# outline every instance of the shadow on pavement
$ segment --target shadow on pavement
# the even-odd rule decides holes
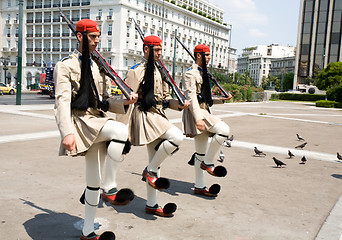
[[[27,233],[33,240],[60,239],[75,239],[79,238],[80,234],[80,230],[75,229],[74,224],[76,222],[82,220],[81,218],[64,213],[58,213],[51,210],[42,208],[29,201],[23,200],[25,199],[20,199],[26,204],[34,208],[41,210],[46,213],[37,214],[31,219],[27,221],[23,224]]]

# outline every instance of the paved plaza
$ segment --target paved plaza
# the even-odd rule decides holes
[[[180,150],[162,164],[162,176],[169,178],[171,183],[170,189],[158,193],[159,204],[163,205],[169,202],[177,203],[178,208],[173,218],[163,218],[145,214],[146,186],[141,180],[141,174],[147,163],[147,152],[145,147],[133,147],[122,163],[118,175],[119,188],[131,188],[137,196],[128,206],[111,206],[100,201],[96,222],[97,232],[101,233],[107,230],[114,231],[118,240],[142,239],[147,240],[209,239],[248,240],[281,240],[285,239],[308,240],[342,240],[342,161],[337,161],[336,152],[342,153],[342,109],[332,109],[316,108],[313,103],[297,102],[263,102],[259,103],[231,103],[213,106],[213,114],[218,116],[228,124],[234,137],[231,147],[221,147],[226,159],[222,163],[228,171],[226,178],[216,178],[206,174],[205,179],[208,186],[217,182],[222,187],[219,196],[215,199],[193,195],[194,177],[194,168],[187,163],[194,151],[194,143],[192,139],[185,138]],[[57,156],[60,139],[54,117],[52,104],[38,104],[36,105],[0,105],[0,214],[0,233],[3,239],[61,239],[79,239],[85,208],[78,201],[85,187],[83,157],[71,158]],[[168,118],[181,129],[181,112],[167,110]],[[307,143],[303,150],[294,148],[303,142],[297,140],[296,133],[300,134]],[[272,156],[286,163],[285,167],[277,168],[273,161]],[[253,149],[256,145],[266,156],[255,156]],[[289,149],[296,156],[290,160],[287,154]],[[307,158],[306,164],[300,164],[303,155]]]

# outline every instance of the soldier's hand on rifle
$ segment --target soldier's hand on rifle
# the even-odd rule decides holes
[[[138,99],[138,94],[133,92],[131,92],[130,95],[130,99],[126,99],[124,102],[124,105],[127,105],[136,103]]]
[[[182,105],[178,105],[179,110],[180,109],[184,109],[182,110],[189,108],[190,104],[191,103],[187,100],[185,100],[183,107]]]
[[[233,97],[232,96],[229,92],[228,95],[230,96],[226,97],[223,97],[222,100],[229,100]]]
[[[205,125],[203,119],[200,119],[196,121],[196,126],[198,130],[203,131],[205,130]]]
[[[71,151],[75,151],[76,149],[76,145],[75,136],[74,134],[70,134],[66,136],[65,136],[62,142],[63,145],[66,150]]]

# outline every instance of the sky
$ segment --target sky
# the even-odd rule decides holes
[[[216,0],[207,0],[211,3],[224,10],[224,22],[232,25],[231,47],[237,49],[237,54],[240,55],[243,48],[259,45],[281,44],[282,45],[296,47],[300,0]]]

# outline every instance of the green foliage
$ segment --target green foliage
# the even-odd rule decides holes
[[[289,100],[306,101],[313,101],[324,100],[326,96],[325,94],[309,94],[285,93],[280,93],[279,95],[279,99],[282,100]]]
[[[186,6],[188,5],[184,4],[183,3],[182,8],[186,9],[188,7]]]
[[[212,20],[212,17],[210,16],[206,17],[211,20]]]
[[[329,87],[326,93],[327,97],[327,99],[331,101],[342,102],[342,85],[338,85],[338,86]]]
[[[193,10],[194,13],[198,13],[198,10],[196,9]]]
[[[174,4],[176,3],[175,0],[171,0],[171,3]]]
[[[193,9],[190,5],[188,8],[189,11],[192,11]]]
[[[201,11],[199,11],[198,14],[202,16],[203,16],[203,12]]]
[[[273,93],[275,94],[271,94],[270,100],[279,100],[279,94]]]
[[[268,86],[272,86],[274,87],[276,91],[280,91],[281,87],[281,75],[277,76],[272,76],[274,77],[268,76],[267,78],[263,78],[262,81],[262,87],[265,88]],[[285,73],[283,76],[283,91],[288,91],[288,90],[293,88],[293,84],[294,74],[293,72],[289,73]]]
[[[336,103],[335,101],[324,100],[320,100],[315,102],[316,107],[321,107],[330,108],[334,108]]]
[[[241,86],[236,84],[223,83],[222,86],[226,91],[231,93],[233,97],[231,101],[238,102],[248,102],[252,101],[253,93],[262,93],[263,91],[263,89],[259,87],[257,87],[245,85]],[[215,86],[214,85],[213,92],[216,95],[221,95],[220,90]]]
[[[333,62],[328,64],[326,68],[319,72],[319,73],[316,77],[317,81],[316,85],[319,89],[323,90],[327,90],[330,86],[331,87],[338,85],[342,85],[342,62]]]

